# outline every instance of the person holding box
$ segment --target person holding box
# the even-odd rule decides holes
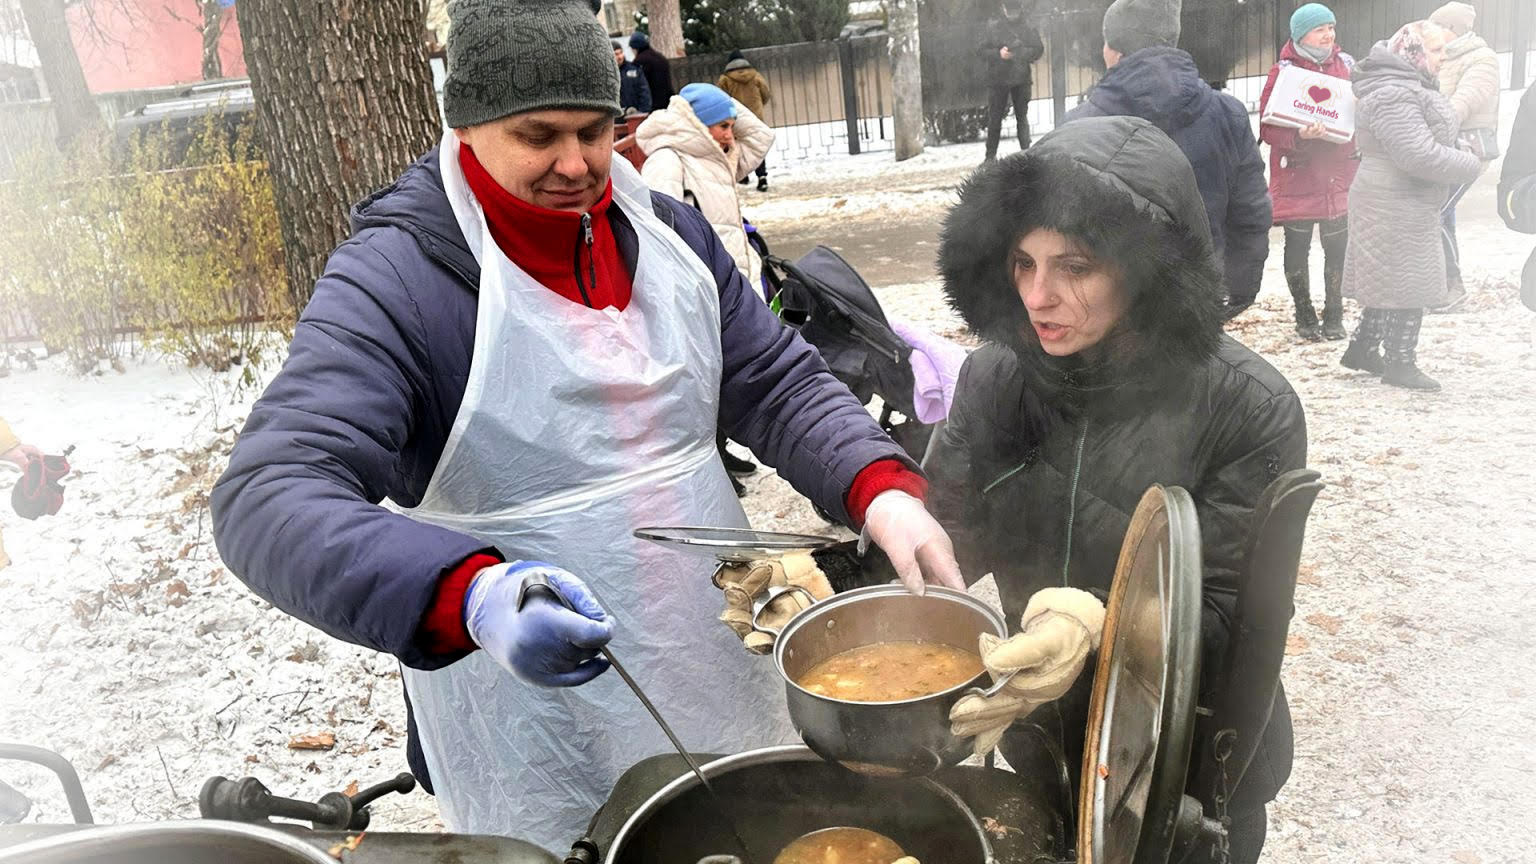
[[[1342,143],[1328,140],[1321,121],[1299,129],[1264,121],[1260,127],[1260,139],[1269,145],[1270,190],[1274,223],[1284,228],[1284,274],[1295,303],[1296,333],[1307,341],[1336,340],[1348,337],[1343,325],[1342,278],[1348,236],[1347,203],[1349,188],[1358,167],[1353,139]],[[1348,81],[1355,60],[1337,45],[1334,13],[1321,3],[1309,3],[1297,9],[1290,19],[1291,39],[1281,48],[1279,61],[1271,68],[1261,99],[1260,116],[1265,113],[1282,70],[1293,66]],[[1309,280],[1309,251],[1315,227],[1324,253],[1323,277],[1325,294],[1321,326],[1313,304]]]

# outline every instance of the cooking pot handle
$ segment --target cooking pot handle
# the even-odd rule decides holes
[[[963,696],[975,695],[984,698],[989,698],[1001,692],[1021,670],[1017,669],[1008,673],[987,688],[973,687],[966,691]]]
[[[776,638],[780,635],[781,630],[761,625],[760,618],[770,604],[784,594],[791,592],[798,592],[803,595],[808,602],[813,605],[819,600],[807,589],[798,585],[785,585],[771,587],[753,603],[752,627],[754,631],[768,634]]]

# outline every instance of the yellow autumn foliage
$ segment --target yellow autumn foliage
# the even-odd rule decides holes
[[[37,152],[21,160],[17,180],[0,186],[0,307],[29,324],[52,350],[66,350],[82,372],[116,360],[130,345],[145,344],[218,372],[240,363],[259,365],[270,333],[290,331],[296,314],[286,289],[280,230],[266,167],[246,125],[232,131],[211,114],[187,137],[154,130],[126,145],[78,148],[67,158],[54,151]]]

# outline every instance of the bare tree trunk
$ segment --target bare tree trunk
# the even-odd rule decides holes
[[[281,226],[290,288],[300,309],[306,303],[331,251],[349,235],[348,212],[353,203],[396,177],[404,167],[435,144],[442,129],[423,37],[422,0],[240,0],[236,7],[257,109],[259,137],[268,159]]]
[[[918,13],[918,0],[893,0],[889,6],[890,46],[892,73],[894,142],[895,160],[899,162],[922,153],[924,116],[922,101],[922,81]]]
[[[107,127],[100,110],[89,92],[67,24],[63,0],[20,0],[21,11],[38,57],[57,125],[57,141],[62,150],[84,135],[104,135]]]
[[[202,20],[202,76],[205,81],[224,77],[219,49],[223,28],[223,8],[219,0],[202,0],[201,6]]]
[[[647,0],[646,7],[649,30],[649,37],[653,48],[662,55],[669,58],[682,57],[686,54],[679,0]]]

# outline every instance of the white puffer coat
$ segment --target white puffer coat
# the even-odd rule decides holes
[[[1438,73],[1441,93],[1449,99],[1456,113],[1461,131],[1475,129],[1497,129],[1501,73],[1499,59],[1483,38],[1473,33],[1468,33],[1447,44],[1445,56]]]
[[[685,98],[675,95],[664,111],[655,111],[636,129],[636,141],[647,157],[641,175],[650,188],[700,208],[754,291],[763,293],[760,258],[748,243],[737,193],[737,180],[745,177],[761,162],[774,142],[774,131],[742,104],[736,101],[735,143],[730,153],[723,152]]]

